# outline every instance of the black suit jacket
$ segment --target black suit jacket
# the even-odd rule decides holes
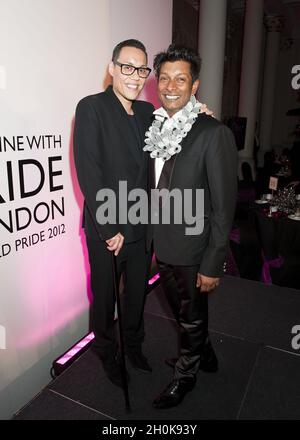
[[[205,114],[200,114],[187,136],[182,141],[182,151],[176,156],[170,178],[169,185],[169,190],[176,188],[181,190],[188,189],[204,189],[204,231],[199,235],[186,235],[185,228],[191,226],[186,223],[175,224],[171,214],[171,225],[158,224],[149,226],[147,236],[148,247],[153,239],[154,251],[158,259],[165,263],[175,265],[199,265],[199,272],[207,276],[218,277],[222,275],[224,261],[226,257],[229,236],[235,209],[237,186],[237,160],[238,156],[233,135],[230,129],[212,117]],[[154,160],[151,159],[149,169],[149,186],[154,188]]]
[[[83,194],[85,198],[83,222],[86,235],[94,239],[106,240],[121,232],[125,238],[125,242],[134,242],[145,235],[145,225],[119,224],[119,203],[118,199],[119,181],[127,181],[128,192],[135,188],[147,189],[147,168],[148,154],[142,151],[145,132],[149,126],[154,108],[150,103],[136,100],[133,104],[133,109],[141,137],[141,142],[137,143],[137,138],[129,121],[129,117],[121,103],[110,85],[104,92],[83,98],[78,104],[76,110],[74,133],[74,156],[78,179]],[[117,196],[116,211],[117,223],[101,225],[96,221],[96,212],[101,202],[95,201],[98,190],[108,188],[114,191]]]

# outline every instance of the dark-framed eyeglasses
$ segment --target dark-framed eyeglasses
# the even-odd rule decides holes
[[[117,61],[114,63],[119,66],[120,66],[121,72],[124,75],[130,76],[131,75],[136,71],[137,71],[139,77],[142,78],[146,78],[150,75],[151,71],[151,68],[147,67],[136,67],[132,65],[128,64],[124,64]]]

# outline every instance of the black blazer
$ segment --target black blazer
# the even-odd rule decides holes
[[[192,226],[185,223],[175,224],[171,214],[171,225],[150,225],[147,234],[148,248],[153,239],[154,251],[158,259],[165,263],[175,265],[199,265],[199,272],[207,276],[218,277],[223,274],[223,266],[227,251],[229,235],[234,214],[237,190],[237,160],[238,156],[233,135],[230,129],[212,117],[205,114],[200,114],[186,138],[182,142],[182,151],[176,156],[170,178],[169,185],[169,190],[176,188],[181,190],[188,189],[204,189],[204,231],[199,235],[185,235],[185,228]],[[149,185],[154,188],[154,160],[150,159],[149,168]]]
[[[139,143],[126,111],[110,86],[104,92],[83,98],[78,104],[76,110],[74,134],[74,156],[78,179],[82,192],[85,197],[83,223],[86,235],[94,239],[106,240],[121,232],[125,238],[125,242],[134,242],[145,235],[145,225],[119,224],[119,205],[117,196],[116,211],[117,224],[110,224],[100,225],[96,219],[96,212],[101,202],[95,201],[98,190],[106,188],[112,189],[118,197],[119,184],[121,180],[127,182],[128,192],[135,188],[147,189],[147,169],[148,153],[142,152],[144,135],[151,122],[151,118],[154,107],[145,101],[134,101],[133,108],[141,139]]]

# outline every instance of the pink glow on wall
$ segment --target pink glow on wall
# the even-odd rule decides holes
[[[27,250],[27,259],[19,262],[18,275],[14,282],[16,291],[20,292],[18,299],[19,305],[18,309],[14,311],[15,318],[19,323],[17,331],[13,337],[15,346],[22,348],[33,346],[53,338],[64,327],[68,332],[68,327],[74,323],[75,319],[86,312],[89,304],[85,288],[85,271],[79,270],[83,263],[78,260],[78,253],[81,252],[80,243],[69,243],[67,234],[53,240],[49,239],[38,247]],[[74,233],[70,229],[70,234]],[[30,322],[30,326],[25,324]],[[72,332],[77,330],[72,328]]]
[[[53,336],[61,329],[65,327],[74,319],[85,311],[85,307],[81,305],[78,306],[74,307],[67,312],[61,313],[60,316],[57,316],[55,322],[52,321],[43,325],[37,329],[32,327],[32,332],[20,337],[19,341],[17,341],[16,346],[19,348],[23,348],[30,347],[48,340],[49,336]]]
[[[156,78],[152,73],[147,81],[145,86],[139,98],[139,99],[144,100],[145,100],[152,103],[156,109],[162,106],[158,98],[157,91],[157,80]]]

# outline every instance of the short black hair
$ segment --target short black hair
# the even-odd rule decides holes
[[[146,56],[146,59],[148,59],[148,55],[147,54],[146,49],[143,43],[138,40],[134,39],[127,39],[129,40],[125,40],[117,44],[113,50],[112,57],[112,61],[115,62],[116,62],[119,56],[120,52],[123,47],[134,47],[143,51]]]
[[[161,65],[166,62],[183,61],[190,63],[190,70],[192,78],[193,84],[199,77],[201,65],[201,59],[199,55],[195,50],[188,47],[175,44],[171,44],[166,51],[158,53],[155,57],[153,65],[155,72],[155,74],[158,78],[160,74]]]

